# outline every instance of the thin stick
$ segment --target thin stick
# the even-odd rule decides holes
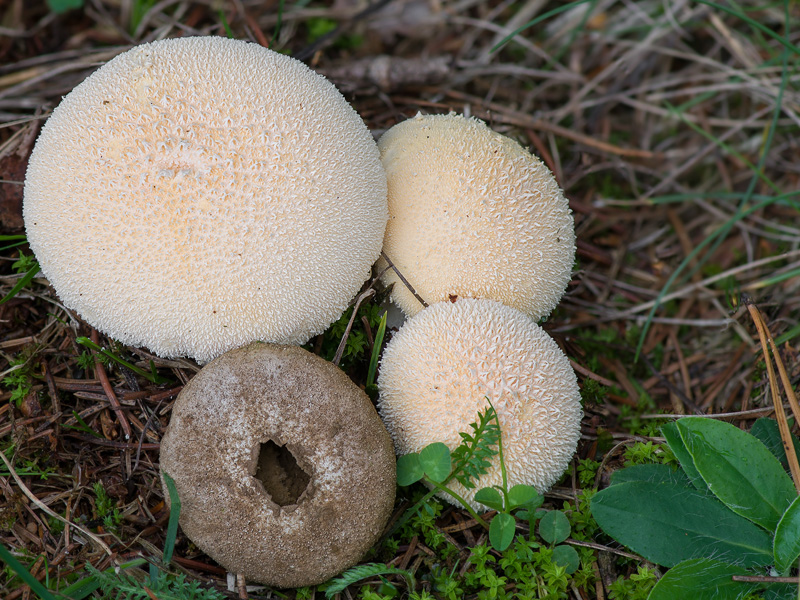
[[[425,309],[429,306],[427,302],[419,295],[413,287],[408,281],[402,274],[385,253],[386,252],[381,251],[381,256],[388,264],[390,268],[394,270],[398,277],[401,281],[408,289],[412,294],[422,305]]]
[[[743,301],[749,312],[756,326],[763,352],[769,380],[771,394],[775,408],[776,419],[778,424],[785,452],[796,489],[800,494],[800,468],[783,405],[780,400],[780,394],[774,368],[769,352],[768,339],[769,331],[759,310],[748,296],[744,296]]]
[[[240,573],[236,573],[236,582],[237,586],[238,596],[240,600],[248,600],[248,595],[246,585],[246,580],[244,574]]]
[[[771,348],[786,395],[795,418],[796,422],[800,422],[800,405],[791,383],[790,379],[771,334],[767,328],[767,338]]]
[[[0,452],[0,456],[17,484],[26,496],[39,508],[49,515],[80,531],[101,546],[106,553],[110,556],[114,555],[111,549],[104,541],[94,534],[78,525],[66,519],[52,510],[37,498],[24,483],[18,475],[3,452]]]
[[[332,361],[334,365],[338,366],[340,362],[353,324],[361,303],[367,298],[370,297],[376,293],[373,288],[369,288],[358,297],[353,307],[353,311],[345,331]]]
[[[95,371],[97,378],[100,382],[112,408],[115,413],[124,433],[126,440],[132,440],[132,432],[131,427],[123,411],[120,403],[111,385],[102,363],[100,362],[99,355],[95,352]],[[96,330],[92,328],[91,339],[93,343],[99,345],[99,336]]]

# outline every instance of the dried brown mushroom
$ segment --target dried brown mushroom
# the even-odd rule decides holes
[[[368,397],[336,366],[298,347],[255,343],[222,355],[204,367],[184,388],[173,407],[171,422],[161,444],[160,468],[174,479],[181,504],[180,525],[192,541],[229,571],[243,574],[249,580],[283,588],[319,584],[356,563],[379,538],[392,511],[395,491],[395,456],[390,438]]]

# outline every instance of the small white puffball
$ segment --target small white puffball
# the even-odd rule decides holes
[[[388,181],[390,215],[382,249],[423,300],[430,304],[460,297],[493,299],[520,310],[538,320],[553,311],[570,281],[575,252],[574,222],[569,205],[549,168],[514,141],[494,131],[477,119],[453,115],[418,115],[390,128],[378,142]],[[381,279],[387,284],[395,283],[391,298],[411,317],[423,307],[390,268]],[[379,271],[386,267],[385,261],[378,261]]]
[[[541,493],[550,488],[561,476],[575,452],[580,435],[582,412],[577,379],[568,359],[549,335],[522,312],[491,300],[460,299],[454,303],[444,302],[432,305],[411,318],[389,342],[382,357],[378,382],[380,396],[378,408],[399,455],[415,452],[434,442],[443,442],[453,451],[461,442],[459,432],[473,433],[470,426],[488,406],[487,397],[497,411],[509,486],[524,484],[533,486]],[[447,487],[466,498],[474,508],[485,508],[473,501],[474,493],[482,487],[503,484],[499,460],[495,457],[488,472],[477,481],[475,489],[468,490],[454,479]],[[445,499],[454,502],[449,495],[441,495]]]
[[[218,37],[195,37],[165,40],[138,46],[112,59],[66,96],[46,123],[31,156],[24,190],[24,218],[29,242],[45,274],[66,306],[77,311],[88,323],[126,344],[146,346],[161,357],[192,356],[202,363],[253,340],[301,344],[336,320],[367,278],[380,249],[387,217],[386,182],[375,142],[362,120],[331,83],[298,61],[255,44]]]

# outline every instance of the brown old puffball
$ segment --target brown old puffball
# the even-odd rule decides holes
[[[395,490],[395,459],[391,440],[368,397],[338,367],[298,347],[255,343],[222,355],[204,367],[184,388],[173,407],[171,420],[160,449],[160,468],[174,479],[181,504],[180,525],[191,540],[229,571],[244,574],[246,579],[283,588],[319,584],[356,563],[379,538],[392,512]]]
[[[389,217],[383,244],[385,253],[424,301],[430,304],[462,297],[492,299],[523,311],[535,319],[546,317],[556,306],[570,281],[575,251],[574,223],[569,205],[552,173],[542,162],[511,139],[496,132],[477,119],[453,115],[418,115],[394,126],[381,137],[378,144],[388,181]],[[395,283],[391,298],[410,317],[423,307],[391,268],[382,276],[385,284]],[[379,261],[378,269],[385,269],[385,261]]]
[[[29,242],[44,272],[65,304],[93,326],[128,345],[145,346],[162,357],[190,356],[204,363],[225,351],[257,340],[291,344],[305,342],[338,318],[365,281],[380,250],[387,214],[385,177],[374,140],[362,120],[332,84],[297,60],[251,43],[219,37],[189,37],[139,45],[109,61],[66,96],[47,121],[31,155],[24,190],[24,219]]]
[[[458,432],[471,432],[470,423],[476,422],[478,412],[487,409],[487,397],[497,411],[502,435],[503,450],[509,485],[528,484],[543,493],[559,479],[574,454],[579,437],[582,414],[577,379],[567,358],[550,336],[522,312],[491,300],[460,299],[454,303],[442,302],[428,307],[409,320],[392,339],[383,353],[378,384],[380,393],[379,410],[399,455],[415,452],[434,442],[443,442],[452,450],[462,442]],[[472,499],[477,489],[503,483],[499,461],[496,456],[488,473],[480,478],[475,489],[469,490],[455,480],[448,485],[476,508],[480,507]],[[450,496],[442,494],[443,499],[454,502]]]

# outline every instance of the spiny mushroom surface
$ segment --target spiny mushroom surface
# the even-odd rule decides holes
[[[548,167],[514,141],[493,131],[479,120],[454,114],[417,116],[391,127],[378,141],[388,180],[390,216],[382,249],[425,302],[431,303],[463,297],[493,299],[518,309],[537,319],[547,316],[557,304],[570,281],[575,251],[574,223],[568,203]],[[390,268],[383,276],[385,284],[395,283],[391,298],[411,317],[423,307]],[[382,259],[378,264],[380,271],[387,265]]]
[[[202,362],[254,340],[301,344],[338,318],[367,277],[380,250],[387,214],[385,177],[374,140],[361,119],[332,84],[298,61],[251,43],[215,37],[169,39],[141,45],[112,59],[66,96],[46,123],[31,155],[24,191],[24,218],[29,241],[43,271],[63,301],[92,325],[126,344],[146,346],[160,356],[191,356]]]
[[[174,479],[181,503],[180,524],[191,540],[229,571],[243,574],[249,580],[285,588],[319,584],[356,563],[379,538],[392,512],[395,490],[395,458],[391,440],[369,398],[338,367],[298,347],[255,343],[222,355],[204,367],[183,389],[173,407],[169,426],[160,446],[160,468]]]
[[[582,415],[577,379],[567,358],[549,335],[522,312],[491,300],[460,299],[454,303],[444,302],[430,306],[408,321],[387,345],[381,361],[378,383],[380,394],[379,411],[391,435],[398,455],[416,452],[434,442],[443,442],[452,450],[461,443],[459,432],[471,432],[470,423],[476,422],[478,412],[487,409],[487,397],[497,411],[501,430],[504,459],[508,474],[508,485],[528,484],[543,493],[559,479],[576,450]],[[487,474],[481,477],[475,490],[468,490],[455,480],[448,485],[477,508],[481,507],[471,499],[480,487],[503,484],[499,461],[496,456]],[[441,495],[452,503],[451,496]]]

